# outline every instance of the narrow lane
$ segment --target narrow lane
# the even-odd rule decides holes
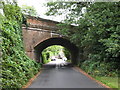
[[[84,75],[78,71],[72,68],[73,67],[67,67],[69,66],[57,68],[56,69],[55,65],[46,65],[43,69],[42,73],[38,76],[28,88],[105,88],[94,81]]]

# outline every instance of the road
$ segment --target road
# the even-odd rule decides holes
[[[58,68],[58,67],[56,68],[55,64],[49,64],[45,65],[41,73],[33,82],[28,88],[104,88],[104,87],[97,83],[81,73],[81,72],[78,71],[69,65],[70,66],[66,66]]]

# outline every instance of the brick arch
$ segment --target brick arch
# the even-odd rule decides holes
[[[23,38],[24,48],[27,55],[32,59],[38,61],[40,61],[40,56],[43,49],[49,46],[54,45],[60,45],[67,48],[69,51],[70,49],[70,51],[72,55],[72,59],[73,63],[77,63],[78,62],[76,61],[80,59],[76,58],[80,56],[82,58],[83,54],[82,56],[82,51],[81,51],[73,44],[68,40],[70,39],[65,39],[65,37],[64,36],[59,34],[58,32],[59,28],[59,27],[56,25],[60,23],[55,21],[54,21],[41,18],[37,17],[28,16],[27,18],[27,22],[28,26],[27,28],[24,24],[22,27],[22,32]],[[70,25],[70,29],[74,29],[75,26]],[[79,51],[79,56],[78,54]]]
[[[60,37],[55,37],[57,38],[50,38],[45,40],[34,47],[34,50],[35,58],[38,62],[42,62],[42,59],[40,59],[42,51],[46,48],[53,45],[60,45],[66,48],[70,51],[71,55],[72,63],[75,64],[77,63],[77,57],[79,52],[78,47],[77,47],[72,43],[68,40],[64,38]]]

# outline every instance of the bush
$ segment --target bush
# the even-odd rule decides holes
[[[8,88],[9,90],[13,88],[22,88],[23,84],[24,86],[28,80],[35,74],[39,71],[40,65],[40,64],[32,60],[26,56],[24,51],[22,38],[21,37],[22,33],[21,35],[22,29],[21,30],[22,19],[22,15],[20,11],[20,9],[17,5],[13,3],[14,4],[7,3],[9,4],[3,4],[3,8],[4,14],[5,16],[0,15],[1,19],[0,28],[2,30],[1,35],[2,39],[2,43],[0,44],[2,52],[2,71],[1,69],[2,74],[2,78],[0,79],[2,82],[2,86],[0,86],[4,89],[6,89]]]
[[[81,63],[80,64],[79,66],[89,74],[95,76],[118,76],[118,70],[116,69],[114,69],[114,65],[116,64],[112,63],[107,63],[103,61],[102,62],[94,60],[87,60]]]

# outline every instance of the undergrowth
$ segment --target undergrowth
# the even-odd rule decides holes
[[[110,63],[103,61],[89,60],[85,60],[87,61],[82,62],[79,64],[80,68],[84,70],[89,74],[93,76],[104,76],[113,77],[117,77],[118,75],[118,69],[115,69],[115,62],[110,62]]]
[[[3,3],[2,6],[2,10],[3,8],[4,15],[0,14],[1,21],[0,22],[1,38],[1,42],[0,46],[2,54],[1,56],[2,68],[1,70],[2,74],[2,78],[1,76],[0,81],[2,81],[1,87],[6,90],[9,89],[9,90],[15,88],[22,88],[22,86],[26,84],[30,78],[34,76],[39,70],[40,68],[40,64],[32,60],[26,56],[23,46],[22,36],[22,31],[21,27],[22,23],[23,20],[21,11],[19,7],[18,7],[16,3]]]

